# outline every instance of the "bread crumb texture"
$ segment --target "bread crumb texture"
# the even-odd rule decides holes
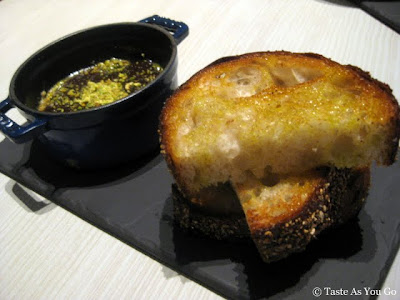
[[[259,179],[264,178],[266,174],[297,174],[323,166],[333,166],[339,168],[349,168],[369,166],[373,161],[383,164],[389,164],[393,162],[398,143],[399,107],[388,86],[373,79],[368,74],[355,67],[341,65],[316,54],[297,54],[286,52],[262,52],[227,58],[210,65],[193,76],[167,101],[162,114],[160,127],[162,148],[179,185],[188,191],[197,191],[206,186],[227,182],[242,183],[252,177]]]
[[[297,215],[310,200],[313,196],[318,188],[325,182],[326,174],[322,171],[315,170],[304,173],[300,175],[284,176],[273,175],[275,180],[266,181],[257,179],[253,176],[249,175],[245,182],[235,184],[234,187],[248,220],[250,228],[267,228],[271,227],[275,224],[280,223]]]

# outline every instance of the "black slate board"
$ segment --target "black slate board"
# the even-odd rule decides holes
[[[251,243],[233,244],[209,240],[184,234],[174,226],[172,216],[171,185],[173,181],[161,156],[156,153],[131,164],[113,170],[94,172],[76,172],[51,161],[37,141],[23,145],[16,145],[4,139],[0,144],[0,171],[6,175],[110,234],[169,267],[221,295],[230,298],[312,299],[313,288],[320,287],[323,292],[322,299],[326,297],[324,287],[347,290],[351,293],[353,288],[362,291],[361,299],[370,297],[365,293],[364,288],[379,289],[384,281],[399,246],[400,238],[400,162],[386,168],[374,167],[372,174],[372,187],[366,204],[358,218],[339,228],[326,233],[310,244],[306,251],[279,262],[267,265],[260,260],[255,248]]]
[[[362,9],[394,30],[398,33],[400,33],[400,1],[398,0],[384,1],[380,0],[376,1],[360,0],[350,0],[357,5]]]

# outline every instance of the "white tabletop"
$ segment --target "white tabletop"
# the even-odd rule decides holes
[[[0,100],[7,97],[10,80],[19,65],[35,51],[50,42],[66,34],[95,25],[126,21],[136,21],[151,15],[157,14],[187,23],[191,34],[178,46],[179,68],[179,84],[183,82],[201,68],[220,57],[254,51],[281,50],[319,53],[342,63],[355,65],[370,72],[376,78],[391,85],[396,98],[400,100],[400,35],[367,14],[343,1],[293,0],[195,0],[177,1],[148,0],[144,1],[106,0],[93,1],[83,0],[55,1],[39,0],[2,0],[0,4]],[[217,299],[219,296],[162,265],[61,208],[47,201],[40,210],[30,209],[16,195],[15,182],[0,174],[0,299],[152,299]],[[383,286],[397,291],[397,297],[383,296],[379,299],[400,299],[400,255],[399,253]],[[15,112],[11,113],[16,118],[22,118]]]

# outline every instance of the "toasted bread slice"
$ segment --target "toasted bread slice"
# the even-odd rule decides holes
[[[239,196],[223,197],[223,204],[217,207],[215,203],[221,201],[221,193],[232,194],[229,186],[219,187],[219,191],[206,190],[204,197],[200,192],[197,198],[186,199],[174,184],[173,188],[174,218],[176,223],[185,230],[214,239],[236,241],[248,241],[252,239],[257,247],[262,258],[266,262],[271,262],[284,258],[293,253],[301,251],[326,228],[339,225],[356,216],[361,208],[368,191],[370,173],[368,168],[358,170],[327,168],[315,171],[310,171],[301,175],[272,178],[266,178],[262,181],[252,178],[243,183],[235,185],[234,189]],[[243,209],[238,208],[239,198]]]
[[[240,200],[253,239],[264,261],[269,262],[284,258],[292,253],[304,250],[308,243],[316,237],[320,232],[329,227],[343,223],[352,217],[356,216],[361,208],[368,191],[370,179],[369,168],[356,170],[331,168],[311,171],[301,175],[276,177],[261,181],[253,177],[242,183],[236,184],[234,188]]]
[[[367,73],[355,67],[341,65],[317,54],[297,54],[286,52],[262,52],[222,59],[201,70],[179,88],[167,102],[162,113],[160,129],[162,150],[178,184],[185,196],[191,198],[203,188],[227,182],[245,183],[252,175],[261,180],[266,173],[297,174],[323,166],[343,168],[368,167],[373,161],[387,165],[393,163],[399,138],[399,107],[388,86],[374,79]]]

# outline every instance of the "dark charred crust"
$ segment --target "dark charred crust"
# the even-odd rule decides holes
[[[237,241],[244,240],[248,240],[250,235],[248,226],[244,214],[232,216],[227,216],[225,215],[221,216],[213,215],[194,205],[185,199],[175,185],[172,186],[174,221],[182,229],[192,234],[196,234],[219,240]]]
[[[301,53],[303,54],[298,54],[301,55],[312,58],[317,59],[323,60],[327,60],[328,59],[323,56],[319,54],[311,53]]]
[[[262,258],[265,262],[270,262],[282,259],[293,253],[303,251],[310,242],[321,232],[326,228],[339,225],[356,216],[361,208],[368,191],[369,183],[369,169],[352,171],[348,169],[339,170],[333,168],[329,173],[326,181],[319,186],[304,208],[297,216],[286,222],[278,224],[270,228],[265,228],[252,233],[252,237],[259,251]]]

